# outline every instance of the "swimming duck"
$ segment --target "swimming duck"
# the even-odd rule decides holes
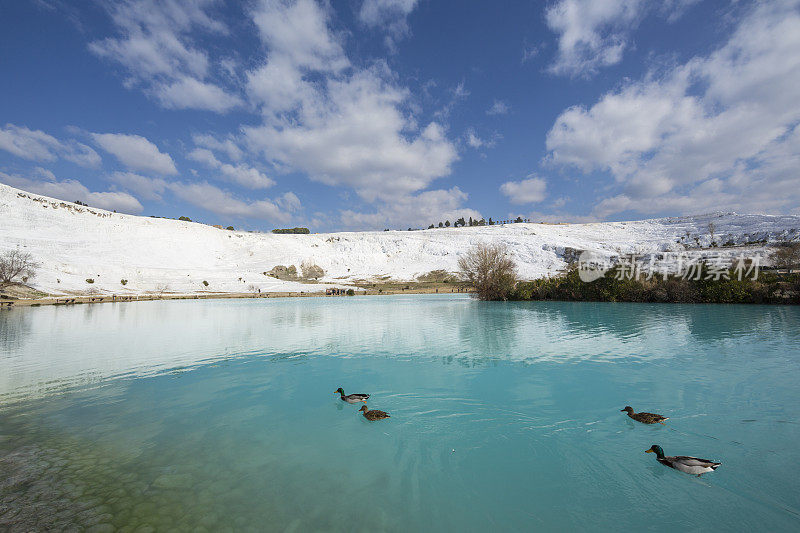
[[[708,472],[714,471],[721,463],[689,456],[665,456],[662,448],[658,445],[652,445],[645,453],[656,453],[658,461],[665,465],[689,474],[693,474],[699,476]]]
[[[363,416],[368,420],[373,421],[385,419],[391,417],[388,413],[378,410],[368,410],[366,404],[361,407],[359,411],[363,412]]]
[[[340,394],[341,400],[351,404],[362,402],[366,403],[366,400],[371,396],[368,394],[355,394],[345,395],[344,391],[340,386],[334,393]]]
[[[632,407],[627,406],[620,412],[627,412],[628,416],[632,419],[640,422],[646,424],[650,424],[659,423],[663,424],[663,421],[670,419],[661,415],[645,412],[635,413]]]

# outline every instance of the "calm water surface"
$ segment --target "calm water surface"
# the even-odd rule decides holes
[[[19,309],[0,312],[0,530],[26,531],[39,529],[245,531],[327,531],[644,530],[751,530],[796,531],[800,528],[800,309],[787,307],[646,305],[582,303],[481,303],[459,295],[147,302]],[[724,462],[716,472],[697,478],[666,468],[643,451],[657,443],[669,454],[689,454]],[[368,406],[391,412],[391,420],[369,423],[332,393],[337,388],[373,394]],[[665,427],[636,424],[619,411],[626,405],[671,416]]]

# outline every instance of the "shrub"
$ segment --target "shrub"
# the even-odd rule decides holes
[[[233,226],[229,226],[225,229],[232,231],[236,230],[235,229]]]
[[[183,221],[193,222],[192,221],[189,217],[184,216],[182,216],[178,218],[178,220]]]
[[[5,283],[11,283],[16,277],[30,278],[34,277],[39,266],[33,259],[30,253],[15,249],[0,255],[0,282]]]
[[[266,274],[277,279],[286,280],[296,280],[298,276],[297,275],[297,270],[295,266],[291,265],[288,267],[281,265],[277,265]]]
[[[309,234],[310,232],[308,228],[302,227],[294,227],[296,228],[274,229],[273,228],[272,233],[279,234]]]
[[[91,278],[87,278],[85,281],[90,284],[92,284],[96,281],[95,280]]]
[[[793,243],[783,243],[772,252],[770,258],[774,266],[781,268],[785,268],[790,269],[800,264],[800,242]]]
[[[352,289],[348,289],[346,292],[347,296],[354,296],[355,294],[354,290]]]
[[[421,282],[429,282],[448,283],[458,281],[457,277],[443,269],[439,269],[437,270],[433,270],[427,273],[417,276],[417,280]]]
[[[207,287],[209,284],[205,279],[202,283],[203,285]]]
[[[324,276],[324,270],[320,267],[311,261],[308,260],[301,263],[301,269],[303,278],[308,279],[317,279]]]
[[[477,297],[482,300],[506,300],[512,295],[517,281],[515,264],[508,256],[505,245],[485,244],[478,244],[471,249],[463,256],[459,258],[458,263],[462,276],[475,288]]]
[[[120,282],[123,286],[127,285],[128,281],[127,279],[121,279]]]
[[[784,276],[762,271],[756,280],[745,276],[740,280],[733,270],[728,271],[729,279],[707,279],[710,270],[703,263],[700,267],[700,279],[676,277],[640,279],[626,277],[623,268],[618,266],[606,272],[604,276],[592,282],[583,282],[575,267],[560,276],[519,283],[511,298],[519,300],[550,300],[583,301],[686,303],[800,303],[800,274]]]

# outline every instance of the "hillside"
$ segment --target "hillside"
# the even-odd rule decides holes
[[[220,292],[247,292],[251,284],[263,291],[279,292],[318,291],[332,285],[345,285],[356,280],[379,279],[414,280],[416,276],[438,269],[457,271],[457,257],[478,242],[498,242],[507,244],[523,278],[532,279],[554,273],[565,267],[565,251],[588,249],[606,254],[684,250],[684,242],[694,247],[710,245],[709,222],[714,222],[716,242],[730,245],[719,249],[724,254],[739,254],[749,242],[748,253],[764,252],[764,242],[796,238],[800,230],[800,216],[741,215],[732,213],[623,222],[579,224],[515,224],[499,226],[436,229],[419,231],[354,232],[302,235],[281,235],[223,230],[197,223],[119,214],[36,195],[0,184],[0,252],[18,247],[31,253],[42,266],[30,286],[51,294],[99,293],[136,294],[161,291],[185,293]],[[299,265],[306,259],[325,269],[320,285],[278,280],[264,274],[277,265]]]

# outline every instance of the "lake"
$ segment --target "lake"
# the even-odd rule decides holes
[[[160,301],[14,309],[0,312],[0,531],[85,528],[95,531],[337,531],[634,530],[681,531],[689,529],[797,531],[800,527],[800,415],[800,309],[794,307],[535,302],[482,302],[451,295]],[[659,443],[668,455],[692,455],[723,462],[717,471],[698,478],[667,468],[643,451]],[[370,423],[332,392],[338,389],[371,394],[369,408],[389,411],[391,419]],[[627,405],[671,417],[665,425],[643,426],[619,411]]]

